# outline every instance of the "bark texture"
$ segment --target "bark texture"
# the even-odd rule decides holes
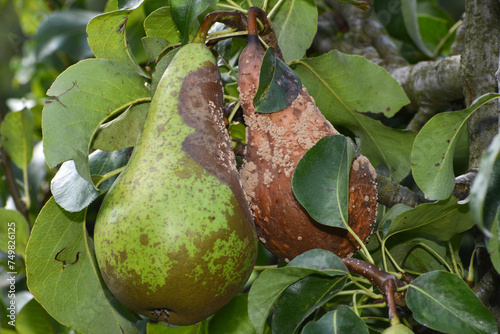
[[[496,0],[466,0],[464,49],[461,61],[461,69],[464,95],[468,106],[476,98],[486,93],[498,92],[499,88],[496,74],[499,66],[500,36],[500,2]],[[481,155],[489,145],[493,137],[498,133],[499,119],[499,100],[493,100],[482,107],[471,116],[468,123],[469,129],[470,152],[469,161],[469,170],[476,170],[479,166]]]

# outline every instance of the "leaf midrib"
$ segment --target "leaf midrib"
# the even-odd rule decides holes
[[[362,122],[359,121],[358,115],[350,110],[350,109],[344,102],[320,75],[310,66],[302,60],[299,60],[295,62],[305,66],[327,89],[342,105],[346,109],[362,130],[370,139],[374,145],[379,155],[387,166],[388,162],[388,159],[381,148],[380,148],[378,143],[373,136],[367,129]]]

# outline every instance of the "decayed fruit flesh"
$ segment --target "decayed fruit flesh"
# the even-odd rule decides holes
[[[253,101],[259,82],[260,69],[264,53],[258,42],[254,13],[250,9],[248,21],[250,35],[248,44],[241,54],[239,62],[239,84],[240,98],[247,127],[247,148],[241,175],[245,191],[248,195],[260,240],[274,254],[287,261],[308,250],[318,248],[329,250],[341,257],[352,255],[360,246],[345,229],[325,226],[314,221],[294,197],[291,183],[295,166],[308,149],[324,136],[338,134],[332,125],[325,119],[304,87],[293,103],[282,111],[269,114],[256,113]],[[366,157],[358,155],[353,162],[349,180],[350,195],[349,202],[349,225],[364,242],[371,235],[376,218],[377,198],[375,179],[375,171]]]

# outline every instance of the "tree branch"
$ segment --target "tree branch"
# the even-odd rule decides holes
[[[396,289],[405,285],[404,283],[393,275],[386,272],[374,265],[358,259],[350,258],[342,258],[343,263],[344,263],[349,271],[369,279],[371,283],[375,285],[385,297],[389,311],[389,319],[398,318],[396,306],[406,306],[404,295],[404,293],[397,293]]]
[[[313,47],[321,53],[325,53],[335,49],[344,53],[361,55],[373,62],[387,69],[403,66],[408,64],[406,60],[402,57],[397,47],[382,24],[373,11],[363,11],[351,5],[332,0],[326,0],[327,5],[336,12],[327,12],[319,17],[318,30],[318,35],[323,37],[315,39]],[[344,33],[342,38],[337,38],[336,33],[341,31]],[[326,33],[330,38],[324,38]]]
[[[0,146],[0,166],[3,171],[9,192],[12,197],[17,210],[24,216],[29,224],[29,216],[28,211],[20,193],[19,189],[17,185],[15,176],[11,160],[4,148]],[[4,116],[3,110],[0,104],[0,124],[3,122]]]
[[[461,71],[464,84],[463,90],[468,105],[479,96],[491,92],[498,92],[499,84],[495,74],[499,65],[500,37],[500,4],[498,0],[467,0],[466,5],[464,51],[461,60]],[[492,138],[498,133],[499,119],[499,103],[497,99],[483,106],[471,115],[468,122],[469,136],[469,169],[479,168],[481,156],[491,142]]]
[[[408,188],[399,184],[396,184],[386,177],[378,175],[376,180],[377,182],[378,202],[383,205],[389,208],[395,205],[400,203],[405,204],[412,207],[415,207],[420,204],[428,202],[424,197],[412,191]]]
[[[348,4],[335,1],[327,1],[327,5],[336,12],[326,12],[319,17],[318,32],[318,37],[312,47],[323,54],[335,48],[344,53],[361,55],[373,62],[385,68],[402,86],[412,103],[406,108],[416,114],[407,129],[418,131],[436,112],[442,111],[458,101],[463,101],[462,80],[459,75],[460,61],[460,56],[453,56],[435,61],[420,62],[415,65],[409,65],[401,55],[398,48],[393,42],[383,25],[373,11],[363,11]],[[336,37],[336,32],[343,32],[342,38]],[[324,38],[326,34],[329,38]]]
[[[457,101],[463,99],[462,88],[462,81],[459,75],[460,63],[460,56],[451,56],[440,60],[420,62],[415,65],[400,67],[390,71],[391,75],[396,79],[403,88],[411,102],[419,106],[419,110],[410,123],[407,128],[411,130],[417,131],[437,112]]]

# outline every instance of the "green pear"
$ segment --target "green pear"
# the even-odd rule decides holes
[[[179,50],[160,80],[141,134],[127,165],[105,197],[98,214],[94,235],[96,257],[104,280],[115,297],[131,310],[153,319],[176,325],[189,325],[203,320],[229,302],[243,287],[252,271],[256,256],[257,244],[251,213],[238,174],[229,136],[225,128],[222,114],[223,90],[219,71],[212,53],[203,43],[190,43]]]

